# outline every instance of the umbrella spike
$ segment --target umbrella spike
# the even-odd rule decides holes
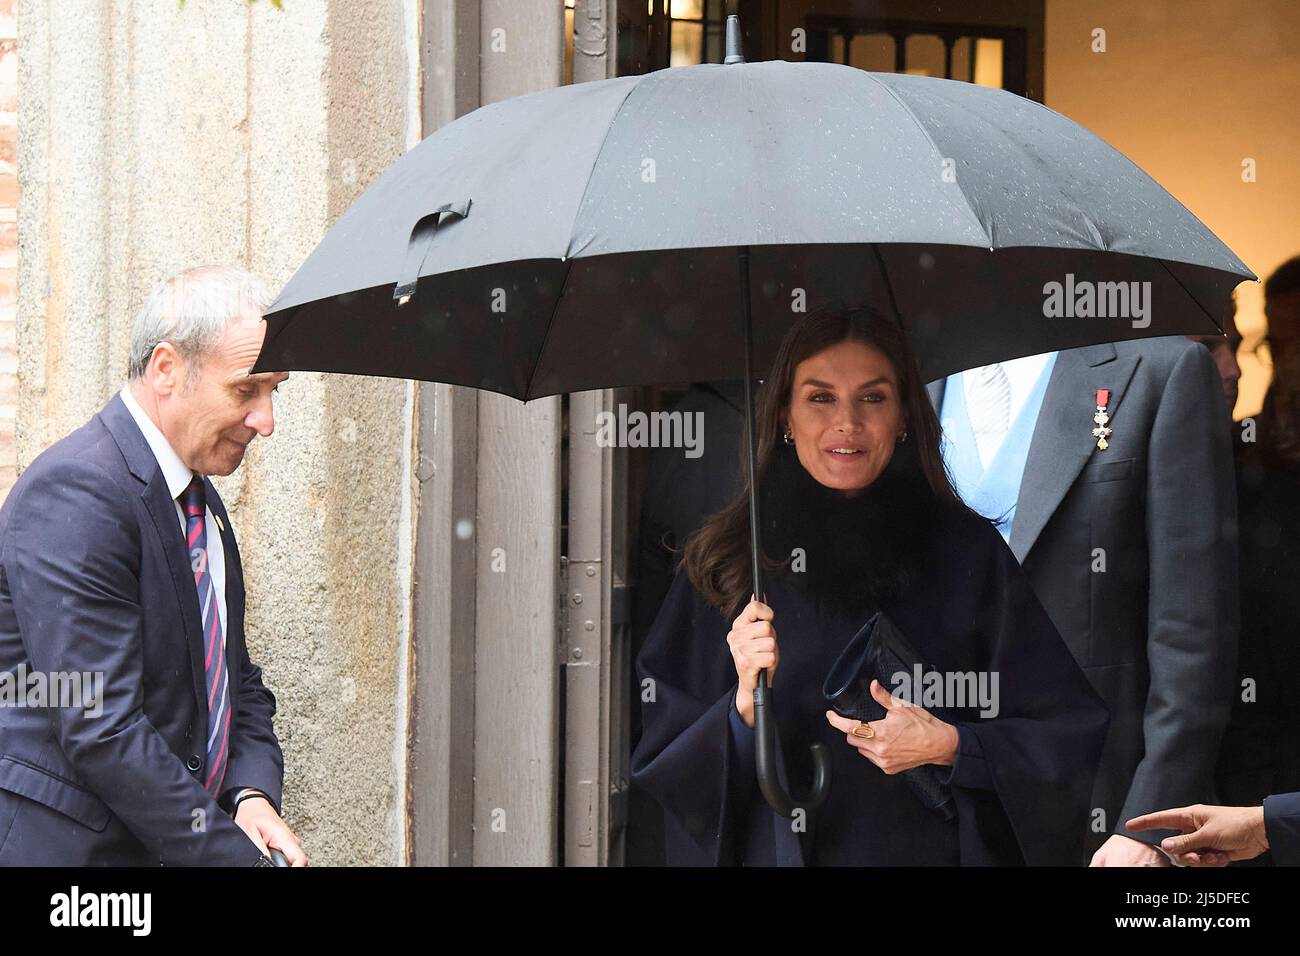
[[[739,17],[734,13],[727,15],[726,24],[725,51],[724,64],[746,63],[742,50],[742,38]]]

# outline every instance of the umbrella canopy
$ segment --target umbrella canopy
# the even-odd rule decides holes
[[[1124,156],[1069,119],[1015,94],[956,81],[863,71],[838,64],[772,62],[688,67],[553,89],[480,108],[432,134],[379,177],[329,232],[274,303],[259,369],[300,369],[407,377],[486,388],[522,399],[599,387],[738,378],[741,332],[735,316],[741,288],[734,249],[750,246],[755,362],[765,369],[793,313],[835,300],[873,304],[900,318],[928,381],[960,369],[1042,351],[1151,335],[1216,333],[1232,287],[1252,272],[1183,206]]]

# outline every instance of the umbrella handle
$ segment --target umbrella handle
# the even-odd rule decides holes
[[[754,693],[755,739],[755,764],[760,790],[771,807],[782,816],[792,819],[799,810],[804,811],[806,817],[815,814],[825,801],[830,789],[830,754],[823,743],[812,744],[811,751],[814,771],[811,791],[806,798],[800,799],[792,796],[780,785],[777,773],[776,730],[774,718],[769,718],[772,704],[771,689],[767,684],[767,671],[760,671]]]
[[[761,793],[775,811],[785,817],[793,817],[797,809],[811,815],[824,803],[830,788],[830,760],[827,748],[819,743],[812,746],[814,778],[811,792],[806,799],[795,799],[780,784],[777,769],[777,733],[770,686],[768,687],[766,669],[760,671],[754,693],[755,737],[755,769]],[[750,251],[747,245],[738,249],[744,358],[744,378],[746,465],[749,494],[751,569],[754,595],[764,595],[756,451],[757,439],[752,385],[753,381],[752,334],[749,273]]]

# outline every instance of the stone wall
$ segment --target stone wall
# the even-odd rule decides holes
[[[14,11],[16,0],[0,0],[0,503],[4,500],[16,477],[16,452],[14,442],[14,422],[17,400],[15,320],[17,273],[17,223],[18,183],[16,159],[17,119],[17,80],[18,66],[16,21]]]
[[[179,268],[201,263],[241,264],[280,287],[355,196],[410,145],[418,131],[418,3],[414,0],[285,0],[284,9],[219,0],[135,0],[21,0],[18,12],[18,168],[23,190],[19,217],[17,456],[20,466],[96,412],[123,383],[130,319],[150,287]],[[277,397],[275,435],[254,442],[241,468],[217,484],[231,512],[246,567],[249,647],[279,701],[277,729],[286,753],[285,817],[297,830],[315,864],[404,862],[405,711],[410,589],[412,387],[407,382],[295,373]],[[12,58],[0,58],[0,99],[10,100]],[[0,314],[0,376],[13,365]],[[0,182],[0,203],[12,203],[8,180]],[[13,267],[12,252],[0,252],[0,270]],[[0,271],[0,295],[13,288]],[[13,2],[0,4],[0,26]]]

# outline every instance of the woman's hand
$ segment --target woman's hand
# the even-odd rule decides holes
[[[767,668],[767,684],[771,688],[778,659],[776,632],[773,625],[774,613],[769,606],[752,599],[735,620],[727,638],[738,676],[737,709],[747,726],[754,727],[753,697],[759,671]]]
[[[873,698],[886,709],[885,718],[867,723],[848,719],[828,710],[825,715],[829,723],[846,734],[847,742],[888,775],[893,775],[923,764],[952,765],[956,759],[959,737],[955,727],[940,720],[921,707],[893,697],[874,679],[870,689]]]

